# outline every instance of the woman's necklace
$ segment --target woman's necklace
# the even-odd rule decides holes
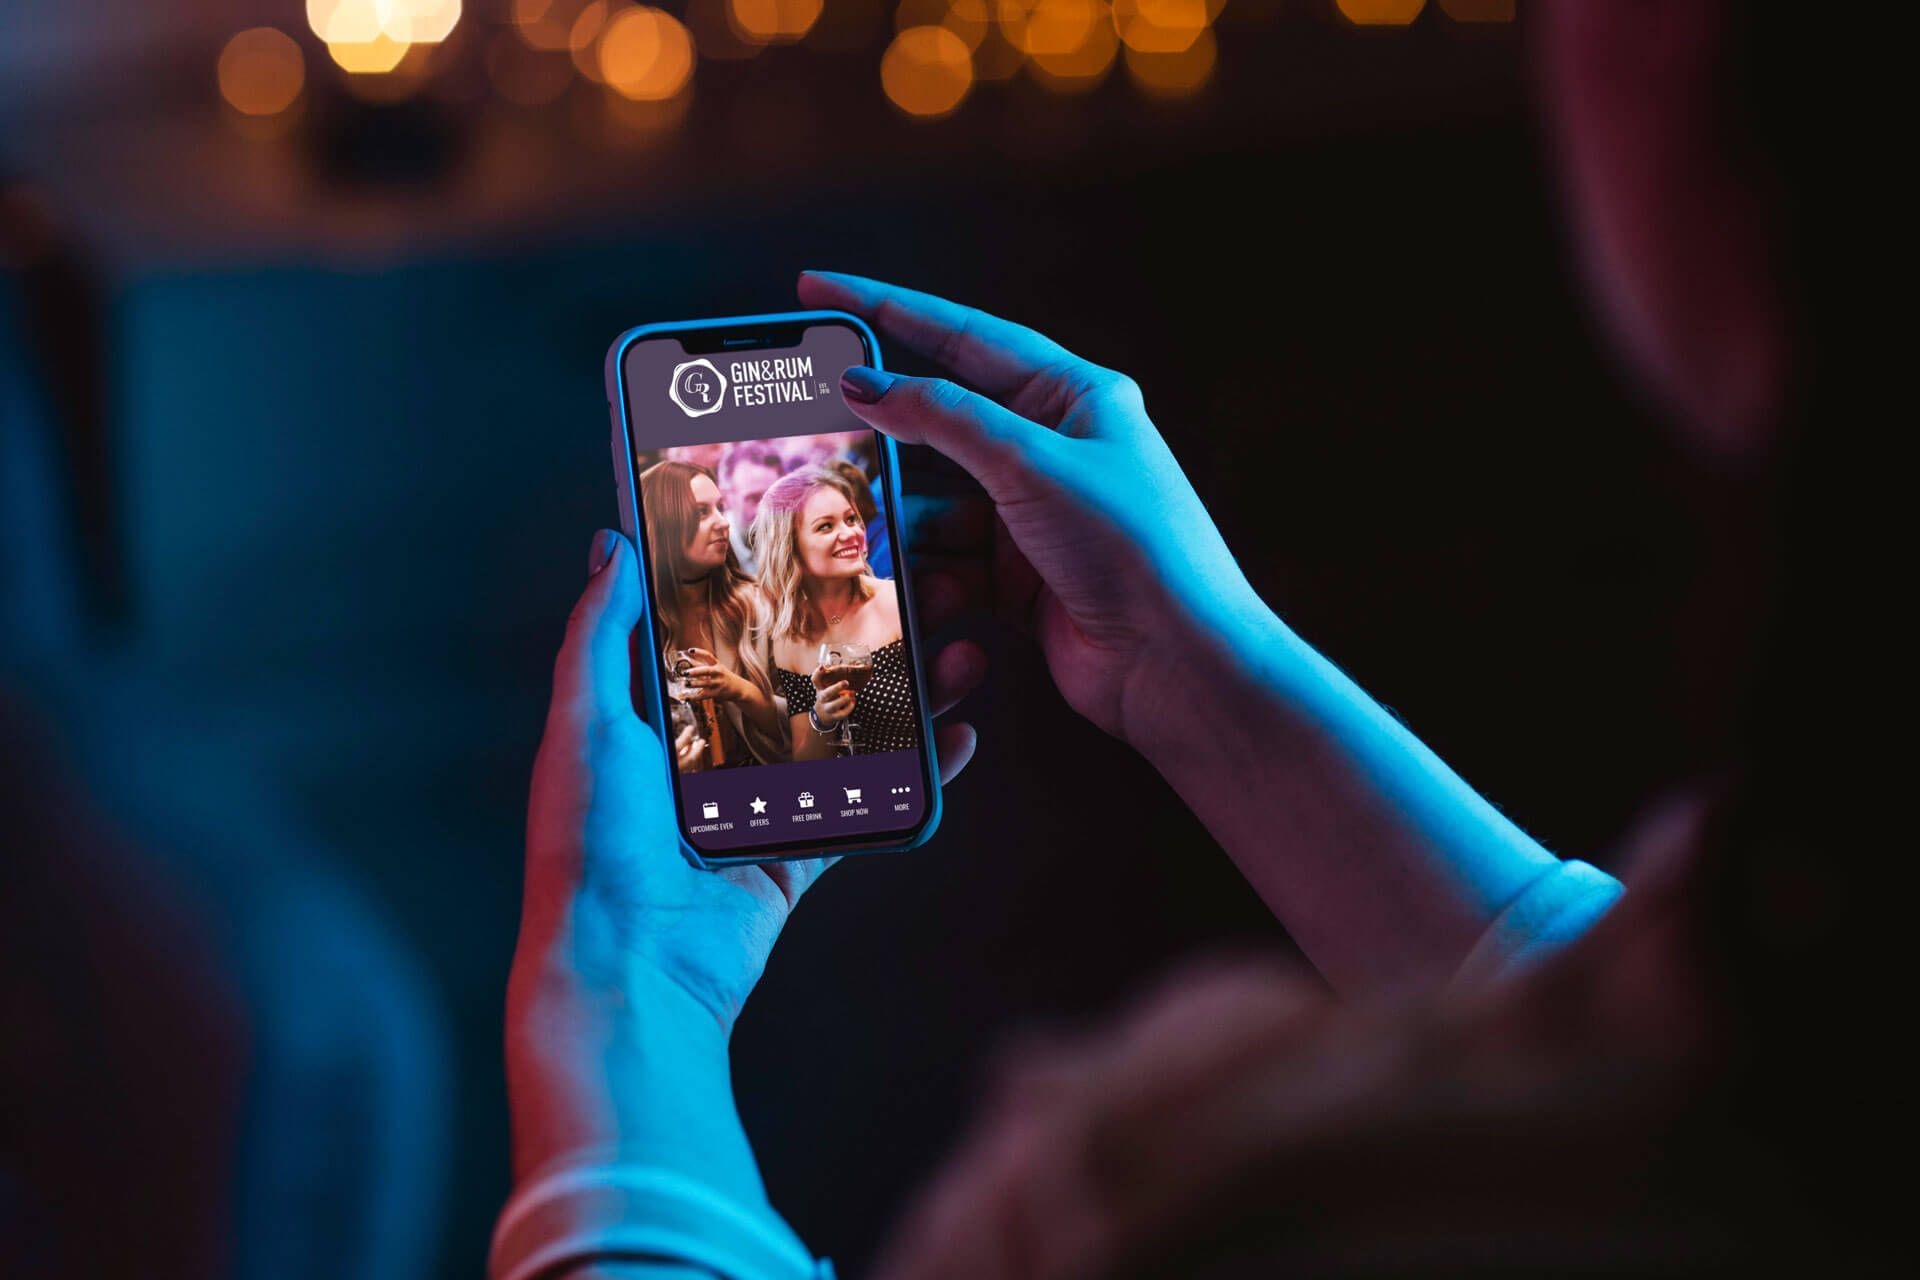
[[[846,616],[847,604],[842,604],[841,612],[830,614],[816,602],[816,606],[826,623],[825,634],[824,638],[830,642],[833,638],[833,633]]]

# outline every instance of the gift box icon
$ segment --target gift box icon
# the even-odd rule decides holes
[[[814,807],[815,798],[810,791],[802,791],[797,798],[799,807],[803,809],[809,809]]]

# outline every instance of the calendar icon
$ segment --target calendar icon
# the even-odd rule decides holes
[[[708,801],[704,803],[702,807],[703,818],[709,820],[717,819],[719,816],[719,807],[717,802]]]

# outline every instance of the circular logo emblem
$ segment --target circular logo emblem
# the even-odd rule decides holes
[[[669,391],[670,398],[689,417],[699,417],[718,411],[722,405],[727,382],[714,365],[704,357],[676,365],[672,375]]]

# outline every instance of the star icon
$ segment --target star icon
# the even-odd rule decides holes
[[[751,803],[750,807],[753,813],[757,815],[765,812],[768,803],[762,798],[756,797]]]

